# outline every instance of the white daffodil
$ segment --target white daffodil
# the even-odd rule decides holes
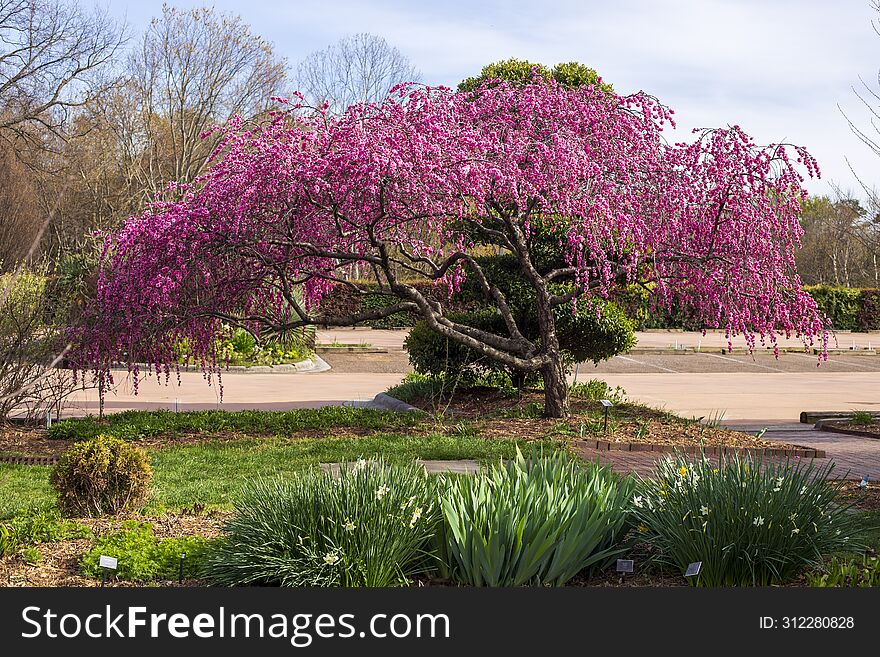
[[[792,529],[791,533],[792,535],[799,534],[800,530],[800,529],[796,527]]]
[[[377,500],[381,500],[390,490],[389,486],[382,485],[375,491],[375,496]]]
[[[704,505],[700,507],[700,511],[701,515],[706,516],[709,514],[709,508]]]
[[[352,519],[347,519],[343,526],[344,529],[349,532],[353,532],[356,529],[357,525],[350,520]]]
[[[422,510],[419,506],[414,509],[414,512],[409,524],[410,528],[414,527],[422,515]]]
[[[633,499],[633,504],[638,508],[642,508],[643,506],[643,497],[641,496],[635,496]]]
[[[339,555],[334,552],[329,552],[323,557],[323,561],[328,565],[332,565],[336,564],[339,560]]]
[[[753,523],[754,526],[762,526],[764,523],[764,518],[760,516],[754,518]]]

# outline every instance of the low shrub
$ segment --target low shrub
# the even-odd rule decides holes
[[[36,508],[21,510],[11,518],[0,523],[0,556],[14,554],[40,543],[49,543],[64,540],[91,537],[91,531],[86,527],[76,522],[62,518],[57,508],[49,506],[41,506]]]
[[[873,587],[880,586],[880,557],[865,554],[858,558],[834,557],[825,565],[821,568],[808,574],[807,579],[809,585],[813,587]]]
[[[629,527],[629,506],[634,484],[633,479],[619,477],[597,464],[582,464],[564,455],[542,456],[536,452],[526,459],[520,452],[513,461],[496,465],[474,476],[456,479],[442,499],[445,533],[440,542],[447,575],[462,583],[479,586],[563,585],[584,569],[592,571],[605,567],[624,549],[622,541]]]
[[[177,580],[180,574],[181,555],[186,555],[183,561],[183,577],[190,579],[198,576],[202,561],[211,541],[201,537],[183,537],[160,539],[154,535],[152,524],[126,521],[122,530],[98,538],[90,551],[84,555],[80,563],[82,573],[88,577],[101,578],[102,570],[99,562],[102,555],[118,559],[117,569],[111,573],[112,577],[128,581],[143,582]]]
[[[711,586],[748,586],[777,584],[790,579],[806,567],[821,564],[824,555],[859,547],[860,539],[856,518],[838,503],[837,491],[824,483],[833,465],[795,467],[789,464],[764,463],[757,457],[725,456],[717,466],[705,458],[689,461],[680,455],[662,460],[657,466],[656,479],[642,481],[632,504],[645,541],[659,550],[658,560],[683,571],[692,562],[703,562],[697,584]]]
[[[618,404],[626,400],[626,393],[624,389],[619,386],[612,388],[606,382],[599,379],[591,379],[585,383],[573,383],[569,388],[569,394],[572,399],[599,401],[604,399]]]
[[[74,444],[62,457],[50,475],[50,483],[58,495],[58,507],[66,514],[91,516],[108,514],[112,515],[124,510],[137,508],[146,501],[153,472],[145,451],[113,436],[100,435],[92,439]]]
[[[209,580],[222,585],[249,585],[379,587],[406,585],[412,576],[428,568],[426,550],[439,525],[440,514],[437,504],[439,481],[417,464],[394,465],[379,460],[343,465],[338,474],[311,469],[289,479],[260,480],[249,485],[236,505],[234,517],[225,528],[225,540],[206,557],[205,574]]]

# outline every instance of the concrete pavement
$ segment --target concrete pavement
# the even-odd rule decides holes
[[[577,373],[579,382],[595,377],[625,389],[629,398],[689,417],[723,416],[725,422],[783,423],[797,421],[802,410],[880,410],[880,356],[837,354],[818,369],[814,357],[803,354],[783,354],[778,361],[764,352],[754,357],[738,354],[624,355],[599,366],[582,365]],[[341,404],[347,401],[364,401],[398,383],[409,369],[404,356],[398,352],[408,332],[404,330],[343,329],[317,332],[320,343],[372,344],[397,352],[389,354],[359,354],[352,352],[339,356],[340,369],[321,373],[258,374],[227,372],[222,375],[223,401],[217,385],[208,386],[200,372],[182,372],[179,388],[173,375],[170,384],[157,383],[155,377],[142,381],[138,395],[134,395],[131,382],[123,372],[117,372],[118,387],[107,395],[105,409],[110,412],[128,409],[160,409],[199,410],[217,408],[278,410]],[[64,413],[72,416],[98,412],[97,391],[89,390],[76,393]],[[663,347],[672,340],[684,344],[700,334],[654,332],[638,334],[640,341]],[[880,341],[879,334],[851,334],[859,342]],[[725,336],[717,333],[706,336],[721,344]],[[332,364],[333,355],[324,355]],[[384,357],[388,362],[373,362]]]

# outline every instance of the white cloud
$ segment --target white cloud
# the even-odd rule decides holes
[[[878,16],[865,0],[617,0],[503,2],[496,0],[448,0],[442,4],[391,0],[326,0],[318,3],[217,0],[217,9],[238,13],[295,65],[301,58],[347,34],[363,31],[381,35],[411,58],[429,83],[453,85],[492,61],[513,56],[549,64],[576,59],[595,68],[622,93],[644,88],[675,108],[682,138],[692,128],[738,123],[761,141],[787,140],[806,145],[819,160],[824,176],[852,188],[856,184],[843,157],[848,156],[862,177],[880,186],[880,164],[849,130],[836,105],[843,105],[857,123],[867,123],[867,115],[849,88],[862,76],[875,83],[880,60],[880,38],[871,28],[870,20]],[[161,10],[161,1],[111,0],[111,7],[142,25]],[[813,192],[828,192],[826,182],[810,183]],[[185,0],[176,5],[202,4]]]

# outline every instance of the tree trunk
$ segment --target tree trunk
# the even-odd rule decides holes
[[[560,354],[556,351],[555,358],[551,358],[550,362],[541,369],[543,379],[545,395],[544,416],[552,418],[567,418],[570,414],[567,379]]]

